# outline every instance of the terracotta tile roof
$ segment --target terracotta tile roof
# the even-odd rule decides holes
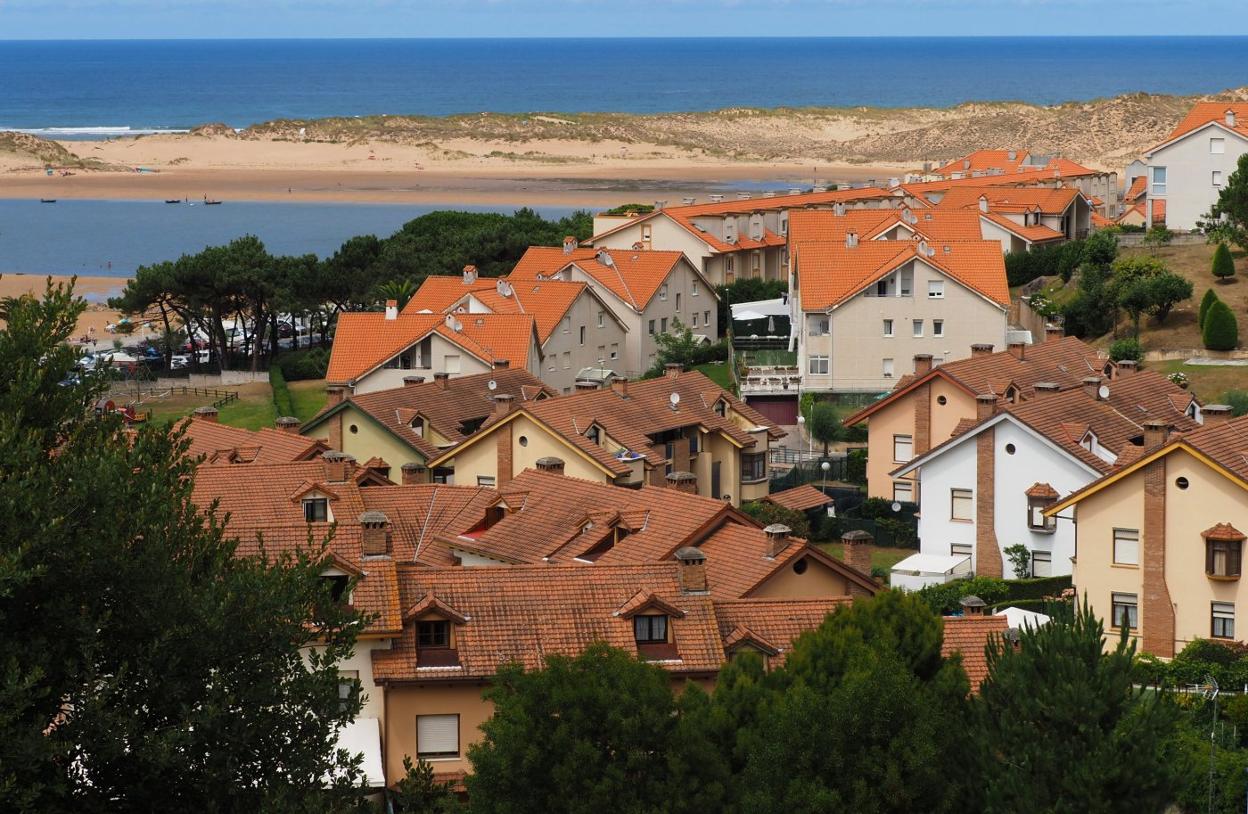
[[[1139,201],[1127,209],[1119,216],[1118,221],[1123,222],[1129,214],[1137,214],[1147,222],[1147,198]],[[1166,207],[1167,199],[1153,199],[1154,223],[1164,222],[1166,215]]]
[[[189,441],[189,455],[211,464],[256,463],[264,464],[306,460],[317,456],[327,448],[321,441],[271,428],[253,431],[192,417],[181,424]]]
[[[834,501],[818,489],[808,484],[804,484],[793,488],[770,494],[763,499],[788,509],[804,512],[819,508]]]
[[[533,246],[527,250],[508,278],[523,293],[526,282],[551,278],[572,264],[638,311],[642,311],[658,292],[660,287],[684,256],[681,252],[631,249],[625,250],[602,250],[590,248],[577,248],[567,253],[562,247],[543,247]],[[604,262],[608,257],[611,262],[609,266]]]
[[[1235,112],[1236,124],[1230,129],[1248,139],[1248,102],[1218,102],[1197,102],[1162,143],[1145,152],[1150,153],[1163,145],[1183,136],[1212,122],[1217,122],[1225,126],[1226,111],[1231,110]]]
[[[1025,495],[1029,497],[1056,499],[1061,495],[1048,483],[1037,482],[1030,487],[1025,491]]]
[[[1065,239],[1065,234],[1042,224],[1036,224],[1029,226],[1025,226],[1016,222],[1005,216],[994,212],[981,213],[983,217],[1012,233],[1034,243],[1038,243]]]
[[[1102,174],[1100,172],[1086,167],[1066,158],[1057,157],[1048,159],[1045,164],[1027,163],[1031,160],[1030,152],[1023,150],[977,150],[960,159],[955,160],[935,171],[938,174],[948,176],[954,173],[966,173],[998,171],[1008,174],[1042,173],[1051,176],[1058,172],[1063,177],[1073,177]]]
[[[1021,188],[1030,187],[1045,188],[1059,185],[1063,183],[1058,177],[1036,172],[1022,172],[1022,173],[987,175],[957,179],[948,179],[911,183],[903,183],[899,188],[902,192],[918,202],[937,203],[944,194],[951,190],[965,187],[978,188],[992,187],[1003,188]]]
[[[1124,202],[1135,202],[1145,198],[1147,190],[1147,178],[1144,174],[1134,177],[1124,196]]]
[[[487,314],[465,315],[458,319],[461,331],[447,325],[448,317],[438,314],[403,313],[388,321],[384,313],[370,312],[347,312],[339,315],[326,380],[331,383],[350,383],[358,380],[432,333],[436,333],[487,364],[503,359],[515,368],[528,368],[529,351],[537,341],[534,321],[531,316],[512,314]]]
[[[376,486],[359,490],[365,509],[383,511],[392,524],[392,555],[396,561],[407,563],[415,562],[432,566],[451,566],[455,561],[446,545],[438,541],[441,536],[458,534],[479,522],[486,509],[497,501],[499,495],[495,490],[482,487],[433,484]]]
[[[852,601],[848,596],[816,599],[771,599],[715,600],[714,605],[720,634],[724,641],[725,649],[730,652],[738,646],[749,644],[751,640],[766,647],[774,648],[777,652],[770,662],[772,667],[781,665],[799,636],[818,627],[828,615]]]
[[[963,667],[970,682],[972,693],[977,693],[981,685],[988,675],[988,667],[985,649],[992,637],[1003,636],[1008,627],[1006,617],[1002,616],[976,616],[974,617],[945,617],[943,621],[944,625],[944,636],[942,644],[942,656],[948,658],[956,653],[961,655]]]
[[[1208,457],[1243,480],[1248,480],[1248,415],[1217,424],[1212,424],[1181,435],[1175,440],[1185,443]]]
[[[1203,538],[1211,540],[1235,542],[1241,541],[1245,539],[1245,534],[1236,529],[1234,526],[1228,523],[1218,523],[1201,533]]]
[[[932,244],[929,248],[932,254],[923,254],[924,243],[912,241],[862,241],[852,248],[843,242],[812,241],[792,244],[791,249],[797,270],[802,309],[807,312],[830,309],[853,297],[880,278],[909,262],[917,260],[926,263],[967,288],[1004,307],[1010,302],[1003,257],[999,243],[991,241],[978,240]]]
[[[413,429],[413,421],[420,417],[438,434],[452,444],[463,442],[470,433],[466,432],[474,423],[478,426],[495,411],[493,396],[503,394],[514,396],[513,405],[557,395],[556,391],[547,387],[524,368],[509,368],[485,373],[447,379],[445,383],[430,380],[420,384],[349,396],[339,404],[328,407],[305,425],[304,432],[312,430],[328,417],[353,406],[367,414],[427,459],[432,459],[443,451],[428,438]]]
[[[573,304],[589,288],[586,283],[554,280],[544,281],[504,278],[478,278],[473,284],[465,284],[459,276],[430,276],[404,308],[404,313],[418,313],[422,311],[445,313],[458,306],[466,311],[462,304],[466,298],[472,297],[494,314],[528,314],[535,319],[539,339],[545,343]]]
[[[1104,216],[1095,211],[1091,213],[1090,218],[1091,225],[1096,228],[1103,228],[1115,224],[1115,220]]]
[[[990,212],[1017,212],[1038,210],[1046,215],[1060,215],[1083,193],[1072,187],[1025,187],[1003,188],[993,186],[987,187],[967,187],[954,187],[947,191],[937,205],[938,209],[979,209],[981,197],[987,197]]]
[[[975,241],[984,239],[977,213],[955,209],[946,210],[902,207],[897,209],[854,209],[838,214],[832,210],[795,210],[789,214],[789,239],[791,244],[814,241],[843,242],[848,231],[855,231],[861,240],[875,240],[881,235],[900,228],[935,243],[954,241]]]

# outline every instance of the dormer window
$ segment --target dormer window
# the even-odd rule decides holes
[[[638,645],[663,644],[667,642],[668,619],[667,615],[638,615],[633,618],[635,640]]]
[[[348,599],[348,590],[350,581],[350,577],[346,574],[338,573],[330,573],[322,575],[321,579],[325,580],[329,588],[331,597],[335,603],[340,603]]]
[[[1055,518],[1044,516],[1044,511],[1055,503],[1059,497],[1058,493],[1053,487],[1046,483],[1036,483],[1026,491],[1027,503],[1027,527],[1033,531],[1048,533],[1054,533],[1056,525]]]
[[[1242,549],[1245,535],[1227,523],[1220,523],[1203,532],[1206,550],[1206,573],[1210,578],[1229,580],[1240,579],[1242,568]]]
[[[596,425],[592,425],[586,433],[586,438],[593,443],[598,444],[600,443],[601,435],[599,427]]]
[[[422,437],[424,436],[424,420],[418,417],[412,420],[410,424],[411,429],[417,436]]]
[[[1018,403],[1020,394],[1018,388],[1012,385],[1010,385],[1005,392],[1005,400],[1009,403],[1014,404]]]
[[[304,512],[305,522],[311,523],[324,522],[328,522],[328,499],[323,497],[307,497],[302,500]]]
[[[716,402],[713,409],[716,414],[721,417],[724,417],[726,413],[726,403],[722,400]]]
[[[450,622],[445,620],[426,620],[417,622],[417,643],[419,648],[449,648],[451,640],[450,635]]]

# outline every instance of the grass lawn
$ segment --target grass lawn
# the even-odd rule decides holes
[[[325,380],[307,380],[290,382],[288,386],[296,416],[302,422],[306,422],[322,410],[326,403]]]
[[[1188,377],[1190,391],[1205,403],[1225,403],[1224,396],[1228,390],[1248,390],[1248,367],[1243,366],[1189,365],[1180,360],[1150,363],[1148,367],[1164,374],[1182,372]]]
[[[719,363],[708,363],[696,366],[694,369],[701,372],[722,388],[731,392],[735,392],[735,387],[729,367],[727,363],[721,362]]]
[[[240,398],[219,409],[219,423],[251,430],[256,430],[266,427],[273,427],[277,416],[270,386],[265,382],[262,389],[258,387],[256,393],[240,394]]]
[[[915,549],[882,547],[873,546],[871,552],[871,566],[882,568],[888,571],[898,562],[917,552]],[[823,551],[838,559],[843,559],[843,546],[839,543],[826,543],[818,545]]]
[[[746,364],[752,366],[795,366],[797,362],[797,353],[786,350],[764,349],[763,350],[743,351],[742,355],[746,358]]]

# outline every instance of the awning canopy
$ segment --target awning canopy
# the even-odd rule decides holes
[[[927,554],[916,553],[898,562],[893,566],[892,571],[902,573],[941,575],[951,573],[960,565],[970,559],[964,556]]]
[[[345,726],[339,733],[337,741],[338,748],[344,749],[353,754],[363,754],[363,761],[361,767],[366,779],[366,784],[371,788],[384,788],[386,784],[381,756],[380,728],[378,718],[358,718]]]

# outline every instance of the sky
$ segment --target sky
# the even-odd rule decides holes
[[[406,37],[768,36],[1009,35],[1248,35],[1245,0],[0,0],[0,39],[295,37],[383,36]]]

